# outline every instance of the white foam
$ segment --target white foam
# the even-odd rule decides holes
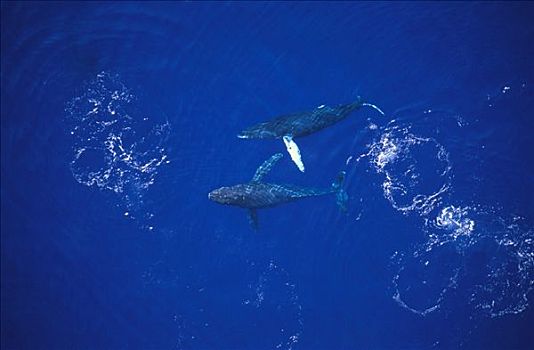
[[[118,77],[103,72],[97,75],[96,79],[89,83],[84,93],[68,102],[65,112],[68,121],[74,125],[71,129],[74,156],[70,164],[72,175],[80,184],[114,192],[120,197],[128,210],[124,215],[131,217],[142,217],[146,215],[136,211],[141,207],[145,190],[153,184],[160,165],[168,163],[166,151],[162,145],[166,138],[170,128],[168,123],[156,124],[150,129],[146,124],[141,126],[140,122],[145,115],[128,88],[124,86]]]

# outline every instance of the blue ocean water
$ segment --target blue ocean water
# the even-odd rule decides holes
[[[534,118],[534,5],[528,2],[354,2],[150,2],[3,2],[1,12],[1,349],[527,349],[533,348],[534,228]],[[286,151],[281,140],[241,140],[235,136],[244,128],[280,115],[354,101],[358,96],[378,106],[386,115],[365,107],[338,124],[297,141],[307,170],[302,175],[286,154],[267,176],[270,182],[327,188],[341,169],[347,172],[348,214],[339,213],[333,196],[317,197],[258,211],[259,231],[250,228],[245,210],[214,204],[206,195],[215,188],[249,181],[260,164],[274,153]]]

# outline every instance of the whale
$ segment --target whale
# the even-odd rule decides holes
[[[347,104],[342,104],[332,107],[321,105],[310,111],[290,114],[280,116],[268,121],[257,124],[245,129],[236,136],[242,139],[282,139],[291,158],[301,172],[305,172],[305,167],[302,158],[300,150],[294,139],[312,134],[339,122],[344,119],[354,111],[362,107],[370,104],[362,102],[359,96],[355,102]]]
[[[306,198],[321,196],[331,194],[335,194],[336,202],[342,212],[346,212],[348,197],[342,186],[345,176],[345,171],[339,173],[336,179],[329,188],[306,188],[285,184],[274,184],[262,181],[279,160],[283,157],[283,153],[277,153],[269,158],[258,167],[253,177],[249,182],[225,187],[221,187],[209,192],[208,198],[216,203],[244,208],[248,210],[249,221],[252,227],[256,230],[258,229],[258,223],[257,210],[263,208],[267,208]]]

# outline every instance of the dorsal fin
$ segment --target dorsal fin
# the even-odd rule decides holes
[[[251,181],[252,182],[260,182],[265,175],[269,172],[279,159],[280,160],[283,156],[284,155],[280,153],[276,153],[263,163],[256,171]]]

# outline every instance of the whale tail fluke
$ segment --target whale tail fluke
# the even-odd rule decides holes
[[[352,104],[357,107],[360,107],[364,102],[361,96],[358,95],[355,100]]]
[[[375,110],[381,114],[383,116],[385,116],[385,114],[379,107],[374,104],[364,101],[361,96],[357,96],[354,102],[346,106],[352,111],[358,109],[362,107],[369,107]]]
[[[348,194],[346,192],[343,188],[343,184],[345,177],[345,171],[341,171],[338,175],[336,179],[332,184],[332,192],[334,192],[336,196],[336,203],[341,211],[344,213],[348,212],[347,211]]]

